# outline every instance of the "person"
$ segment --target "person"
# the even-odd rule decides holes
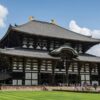
[[[43,87],[43,91],[47,91],[48,90],[44,85]]]
[[[97,84],[95,82],[93,86],[96,91],[97,88]]]
[[[76,85],[75,83],[74,88],[77,92],[78,90],[77,83]]]

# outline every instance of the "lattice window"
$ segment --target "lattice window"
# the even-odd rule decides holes
[[[92,73],[98,73],[98,68],[97,64],[93,64],[92,69]]]
[[[55,49],[60,47],[60,43],[57,41],[55,41]]]
[[[72,72],[72,70],[73,64],[71,63],[69,67],[68,71]]]
[[[42,48],[43,50],[47,50],[47,42],[48,41],[44,40],[42,42]]]
[[[38,40],[36,44],[36,49],[41,49],[42,44],[41,41],[42,40]]]
[[[52,61],[47,61],[47,70],[51,71],[52,69]]]
[[[38,81],[36,80],[32,80],[32,85],[38,85]]]
[[[79,53],[82,53],[82,46],[83,45],[79,44],[79,51],[78,49]]]
[[[18,62],[18,67],[19,69],[23,69],[23,62],[19,61],[21,62]]]
[[[26,74],[25,72],[25,85],[37,85],[37,84],[38,80],[37,82],[38,76],[38,74],[36,73],[27,72]]]
[[[16,70],[18,66],[18,62],[16,58],[13,58],[13,60],[12,65],[14,71],[15,68]]]
[[[34,48],[33,45],[34,47],[34,42],[32,38],[30,38],[29,41],[29,48]]]
[[[31,80],[25,80],[25,85],[31,85]]]
[[[23,68],[23,60],[18,58],[13,58],[12,67],[13,65],[13,71],[16,70],[22,70]]]
[[[86,63],[85,66],[85,72],[89,72],[89,63]]]
[[[90,80],[90,75],[86,75],[85,74],[81,75],[81,80]]]
[[[50,50],[53,50],[54,48],[54,42],[53,40],[50,44]]]
[[[26,62],[26,68],[24,69],[28,70],[31,70],[31,59],[27,59]]]
[[[32,73],[32,79],[38,79],[38,74],[36,73]]]
[[[31,73],[25,73],[25,79],[31,79],[32,78]]]
[[[76,63],[71,63],[68,71],[74,72],[78,72],[78,64]]]
[[[46,70],[46,60],[43,60],[41,64],[41,70]]]
[[[23,38],[22,45],[23,48],[27,48],[27,43],[28,45],[27,41],[28,43],[27,38]]]
[[[22,85],[22,80],[17,80],[15,79],[12,81],[13,85]]]
[[[22,80],[18,80],[18,85],[22,85]]]
[[[15,60],[13,63],[13,67],[17,67],[17,62]]]
[[[78,48],[76,44],[74,48],[77,52],[78,50]]]
[[[17,85],[17,80],[13,80],[12,84],[13,82],[13,85]]]
[[[38,60],[34,60],[36,59],[32,60],[32,70],[38,70]]]
[[[71,46],[71,43],[66,42],[65,45]]]

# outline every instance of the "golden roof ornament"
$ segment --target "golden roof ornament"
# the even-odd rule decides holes
[[[29,16],[29,21],[31,21],[35,18],[33,16]]]
[[[56,24],[56,21],[53,19],[51,19],[51,22],[52,24]]]

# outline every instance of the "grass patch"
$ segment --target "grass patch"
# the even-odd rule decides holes
[[[82,93],[67,92],[59,92],[53,91],[55,92],[41,91],[33,91],[35,92],[31,91],[0,91],[0,100],[99,100],[100,98],[100,94]]]

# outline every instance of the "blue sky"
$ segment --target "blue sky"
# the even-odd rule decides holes
[[[38,20],[50,21],[51,19],[55,19],[59,25],[63,26],[68,28],[69,24],[69,23],[71,20],[75,20],[81,27],[86,27],[92,29],[100,29],[100,0],[0,0],[0,4],[7,8],[8,10],[8,14],[5,21],[6,27],[4,28],[0,28],[0,37],[4,35],[6,30],[9,25],[10,24],[14,25],[15,23],[17,24],[21,24],[27,22],[29,16],[33,16]]]

